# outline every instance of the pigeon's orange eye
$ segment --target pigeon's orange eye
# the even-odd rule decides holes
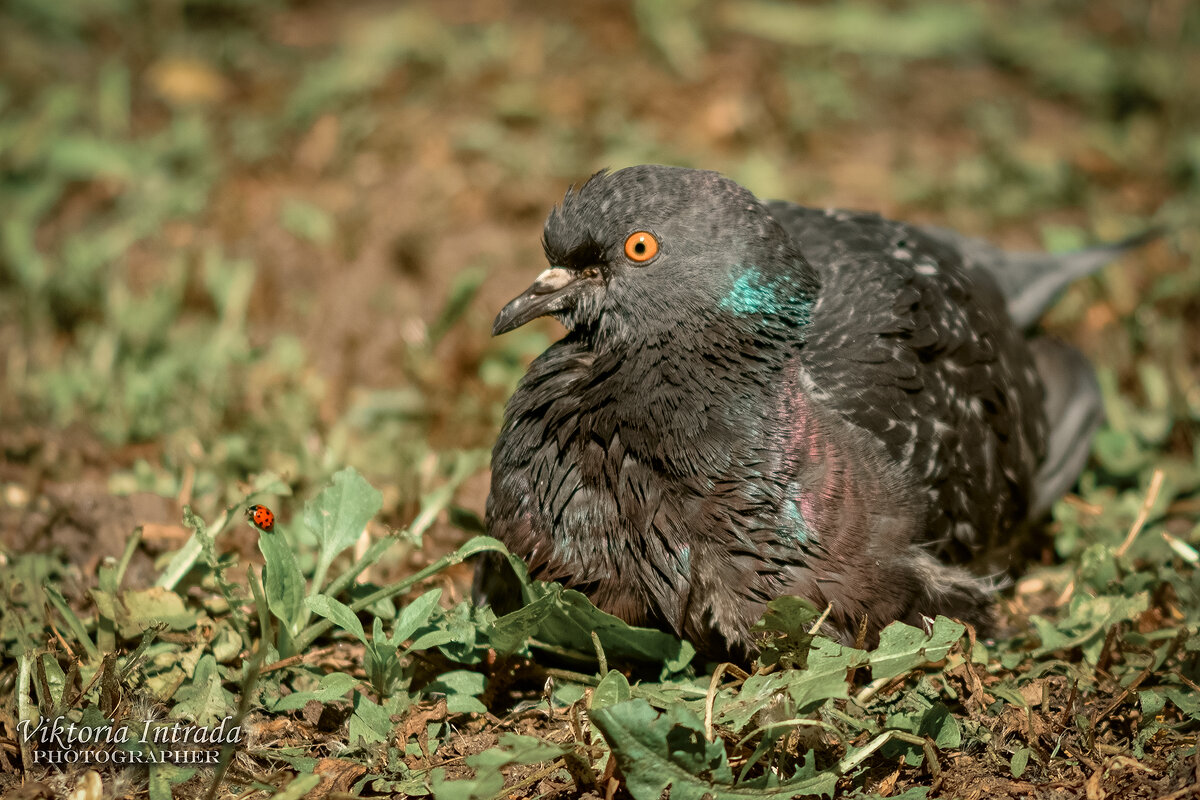
[[[645,263],[654,258],[659,253],[659,243],[652,233],[640,231],[632,234],[625,240],[624,251],[626,256],[632,261],[639,263]]]

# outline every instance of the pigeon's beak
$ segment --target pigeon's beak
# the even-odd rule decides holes
[[[492,334],[497,336],[515,329],[539,317],[573,309],[578,301],[579,295],[591,284],[594,270],[574,271],[559,267],[552,267],[542,272],[528,289],[508,303],[495,318]]]

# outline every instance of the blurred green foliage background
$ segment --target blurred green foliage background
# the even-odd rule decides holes
[[[550,325],[490,343],[486,324],[499,304],[539,268],[539,221],[566,186],[601,167],[659,161],[719,169],[761,194],[936,221],[1016,247],[1069,247],[1163,222],[1173,229],[1171,244],[1076,289],[1051,320],[1136,391],[1141,356],[1180,390],[1196,363],[1194,326],[1200,205],[1200,9],[1185,0],[970,2],[662,2],[549,4],[512,2],[338,3],[230,0],[62,2],[16,0],[0,10],[0,328],[6,481],[58,442],[39,475],[68,482],[92,470],[118,492],[145,489],[219,505],[229,482],[272,469],[300,487],[349,461],[391,485],[386,510],[399,520],[454,450],[489,447],[503,399],[528,358],[555,335]],[[465,504],[479,510],[485,487],[475,480]],[[1200,402],[1189,386],[1182,397],[1193,412]]]

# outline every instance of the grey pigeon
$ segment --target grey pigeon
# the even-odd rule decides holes
[[[596,174],[550,213],[543,244],[550,267],[497,315],[493,333],[502,334],[546,314],[558,318],[568,332],[534,361],[511,399],[493,455],[487,529],[527,562],[533,578],[564,583],[630,624],[654,626],[688,638],[708,657],[748,658],[756,651],[749,629],[772,598],[797,594],[830,611],[825,629],[843,641],[873,640],[894,619],[916,624],[943,613],[988,630],[994,582],[968,569],[1040,517],[1073,484],[1084,464],[1103,409],[1093,370],[1078,351],[1030,331],[1064,285],[1097,269],[1140,239],[1062,256],[1011,254],[952,232],[888,220],[874,214],[762,201],[717,173],[662,166],[642,166]],[[476,598],[505,611],[513,606],[511,576],[494,557],[477,567]]]

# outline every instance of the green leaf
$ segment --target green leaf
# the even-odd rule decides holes
[[[486,651],[486,635],[484,631],[494,624],[495,616],[490,608],[480,607],[465,599],[452,609],[437,609],[425,627],[417,632],[410,648],[414,651],[435,646],[447,657],[460,664],[469,665],[479,663]]]
[[[285,788],[271,796],[273,800],[300,800],[308,796],[310,792],[320,784],[323,776],[315,774],[300,775],[292,779]]]
[[[1153,453],[1142,446],[1137,438],[1132,432],[1115,430],[1111,428],[1103,428],[1095,434],[1092,450],[1097,459],[1106,470],[1119,477],[1128,477],[1136,474],[1151,462]]]
[[[60,713],[65,709],[61,709],[66,688],[66,677],[55,656],[49,653],[42,653],[39,660],[46,676],[46,680],[44,688],[49,690],[49,697],[42,697],[43,686],[40,680],[33,683],[39,695],[43,709],[53,708]]]
[[[305,602],[308,608],[317,614],[330,620],[341,629],[353,635],[363,644],[368,644],[366,635],[361,623],[356,614],[347,606],[334,598],[319,594],[306,598]]]
[[[917,733],[931,736],[937,748],[948,749],[960,748],[963,740],[961,727],[958,721],[943,703],[935,703],[931,709],[924,715]]]
[[[385,707],[375,703],[360,693],[355,693],[353,703],[354,711],[349,721],[349,742],[351,746],[384,742],[389,738],[394,726],[391,720],[391,712]]]
[[[429,693],[444,693],[447,701],[447,710],[451,713],[485,713],[487,709],[477,698],[485,690],[485,678],[483,674],[467,670],[455,670],[440,674],[437,679],[426,686],[424,692]]]
[[[591,657],[596,652],[592,634],[597,635],[609,660],[663,663],[664,675],[679,673],[689,665],[695,653],[691,644],[659,630],[629,626],[623,621],[598,609],[581,593],[563,588],[560,584],[529,581],[524,561],[509,553],[508,561],[521,585],[526,605],[516,611],[498,618],[488,633],[489,641],[499,653],[515,652],[527,639],[534,638],[541,643],[573,651],[582,656]]]
[[[457,322],[469,308],[487,275],[487,270],[477,266],[460,270],[455,277],[439,316],[428,328],[428,338],[431,345],[436,345]]]
[[[63,618],[75,639],[80,644],[88,651],[89,659],[92,663],[99,664],[101,658],[101,654],[89,636],[85,625],[74,612],[65,598],[58,589],[48,583],[44,583],[42,587],[51,603]]]
[[[514,765],[529,765],[552,760],[568,752],[569,748],[547,742],[534,737],[505,733],[500,735],[497,746],[468,757],[465,763],[476,772],[474,778],[446,781],[443,774],[435,774],[431,782],[435,798],[439,800],[491,800],[502,792],[504,785],[503,767]]]
[[[510,613],[497,618],[494,624],[488,632],[488,640],[496,651],[502,655],[512,654],[522,647],[530,638],[536,635],[542,623],[554,612],[553,599],[546,595]]]
[[[1143,718],[1152,719],[1162,712],[1165,706],[1166,696],[1159,690],[1144,690],[1139,692],[1139,700],[1141,707],[1141,711]]]
[[[1094,664],[1098,657],[1108,630],[1114,624],[1131,619],[1148,609],[1149,596],[1143,592],[1130,597],[1110,595],[1092,596],[1076,592],[1070,603],[1067,614],[1063,618],[1053,621],[1034,615],[1031,620],[1041,639],[1041,645],[1031,654],[1036,658],[1056,651],[1080,647],[1088,663]]]
[[[637,699],[592,712],[591,719],[609,744],[625,778],[628,790],[635,800],[658,800],[669,786],[672,800],[701,800],[707,796],[715,800],[739,799],[786,800],[798,794],[831,794],[837,779],[836,773],[828,772],[769,787],[752,782],[735,785],[722,741],[710,742],[705,739],[702,722],[686,708],[677,705],[660,715],[645,700]]]
[[[885,680],[905,673],[915,668],[940,661],[945,658],[951,647],[959,641],[965,631],[964,626],[940,615],[934,622],[931,632],[927,634],[917,628],[898,622],[891,623],[881,632],[879,645],[868,657],[873,680]]]
[[[743,0],[728,6],[725,21],[736,30],[799,48],[826,47],[837,51],[900,58],[924,58],[974,51],[981,47],[980,39],[985,30],[986,17],[974,6],[940,2],[919,4],[893,11],[871,3],[850,3],[814,6],[755,0]]]
[[[1177,687],[1170,687],[1163,690],[1164,695],[1188,718],[1194,720],[1200,718],[1200,695],[1190,690]]]
[[[276,618],[280,620],[291,638],[295,637],[303,620],[305,587],[305,581],[297,562],[294,551],[281,532],[263,533],[258,534],[259,548],[264,557],[264,588],[269,608]]]
[[[191,779],[196,773],[196,768],[185,768],[175,764],[165,763],[150,764],[148,771],[148,793],[151,800],[171,800],[178,795],[172,791],[172,787],[177,786]]]
[[[312,691],[296,692],[279,698],[264,697],[264,704],[268,710],[275,712],[293,710],[301,708],[311,701],[316,701],[326,704],[333,702],[342,698],[359,683],[358,679],[351,675],[344,673],[329,673],[321,676],[319,683],[320,688]]]
[[[281,211],[281,225],[292,234],[318,245],[325,245],[332,241],[336,230],[334,219],[329,213],[317,206],[294,198],[290,198],[285,201]]]
[[[413,636],[416,631],[427,623],[437,608],[442,592],[442,588],[433,588],[411,602],[404,608],[396,622],[388,641],[391,646],[396,647]],[[424,643],[423,647],[433,646]]]
[[[233,695],[224,689],[221,669],[212,655],[206,653],[198,662],[190,681],[181,686],[174,696],[175,706],[170,712],[172,717],[189,719],[199,726],[212,726],[231,714],[235,703]]]
[[[69,179],[90,180],[101,178],[112,179],[127,179],[135,172],[136,148],[87,136],[64,136],[53,139],[47,152],[47,167],[56,174]]]
[[[807,600],[793,596],[784,596],[768,602],[764,617],[751,628],[752,633],[762,635],[759,662],[762,666],[780,666],[786,668],[803,668],[807,663],[808,653],[815,635],[808,632],[821,613]]]
[[[630,684],[624,674],[617,670],[611,669],[595,688],[592,695],[589,708],[595,710],[608,707],[632,699]]]
[[[317,539],[320,548],[316,573],[321,583],[334,558],[357,541],[369,521],[382,508],[382,494],[375,489],[353,468],[346,468],[335,474],[331,485],[327,487],[315,498],[304,506],[304,525]],[[314,590],[321,589],[314,580]]]
[[[117,608],[117,620],[122,636],[132,638],[139,635],[148,628],[158,623],[165,623],[172,631],[184,631],[193,628],[197,622],[197,613],[186,608],[184,601],[178,594],[158,587],[152,587],[141,590],[132,590],[121,593],[121,602]]]
[[[451,644],[465,644],[463,635],[457,625],[453,627],[437,627],[421,634],[414,639],[405,652],[414,652]]]
[[[914,734],[919,737],[932,739],[937,747],[945,749],[959,748],[962,743],[962,729],[946,705],[940,702],[932,702],[924,695],[936,692],[926,682],[922,682],[916,691],[903,694],[896,704],[896,712],[888,715],[885,724],[887,728]],[[923,746],[912,742],[896,739],[884,746],[883,752],[894,759],[904,756],[907,764],[920,765],[924,758]]]
[[[507,548],[499,540],[489,536],[474,536],[456,551],[456,557],[460,562],[485,552],[498,552],[507,554]]]
[[[808,656],[808,666],[802,670],[782,670],[766,674],[756,673],[745,681],[738,696],[720,709],[717,717],[720,722],[740,731],[761,711],[776,703],[780,692],[784,692],[795,707],[795,713],[806,713],[829,699],[848,697],[847,671],[866,662],[868,654],[819,636]]]
[[[1014,779],[1020,779],[1025,772],[1033,749],[1027,747],[1021,747],[1013,755],[1010,762],[1010,771]]]

